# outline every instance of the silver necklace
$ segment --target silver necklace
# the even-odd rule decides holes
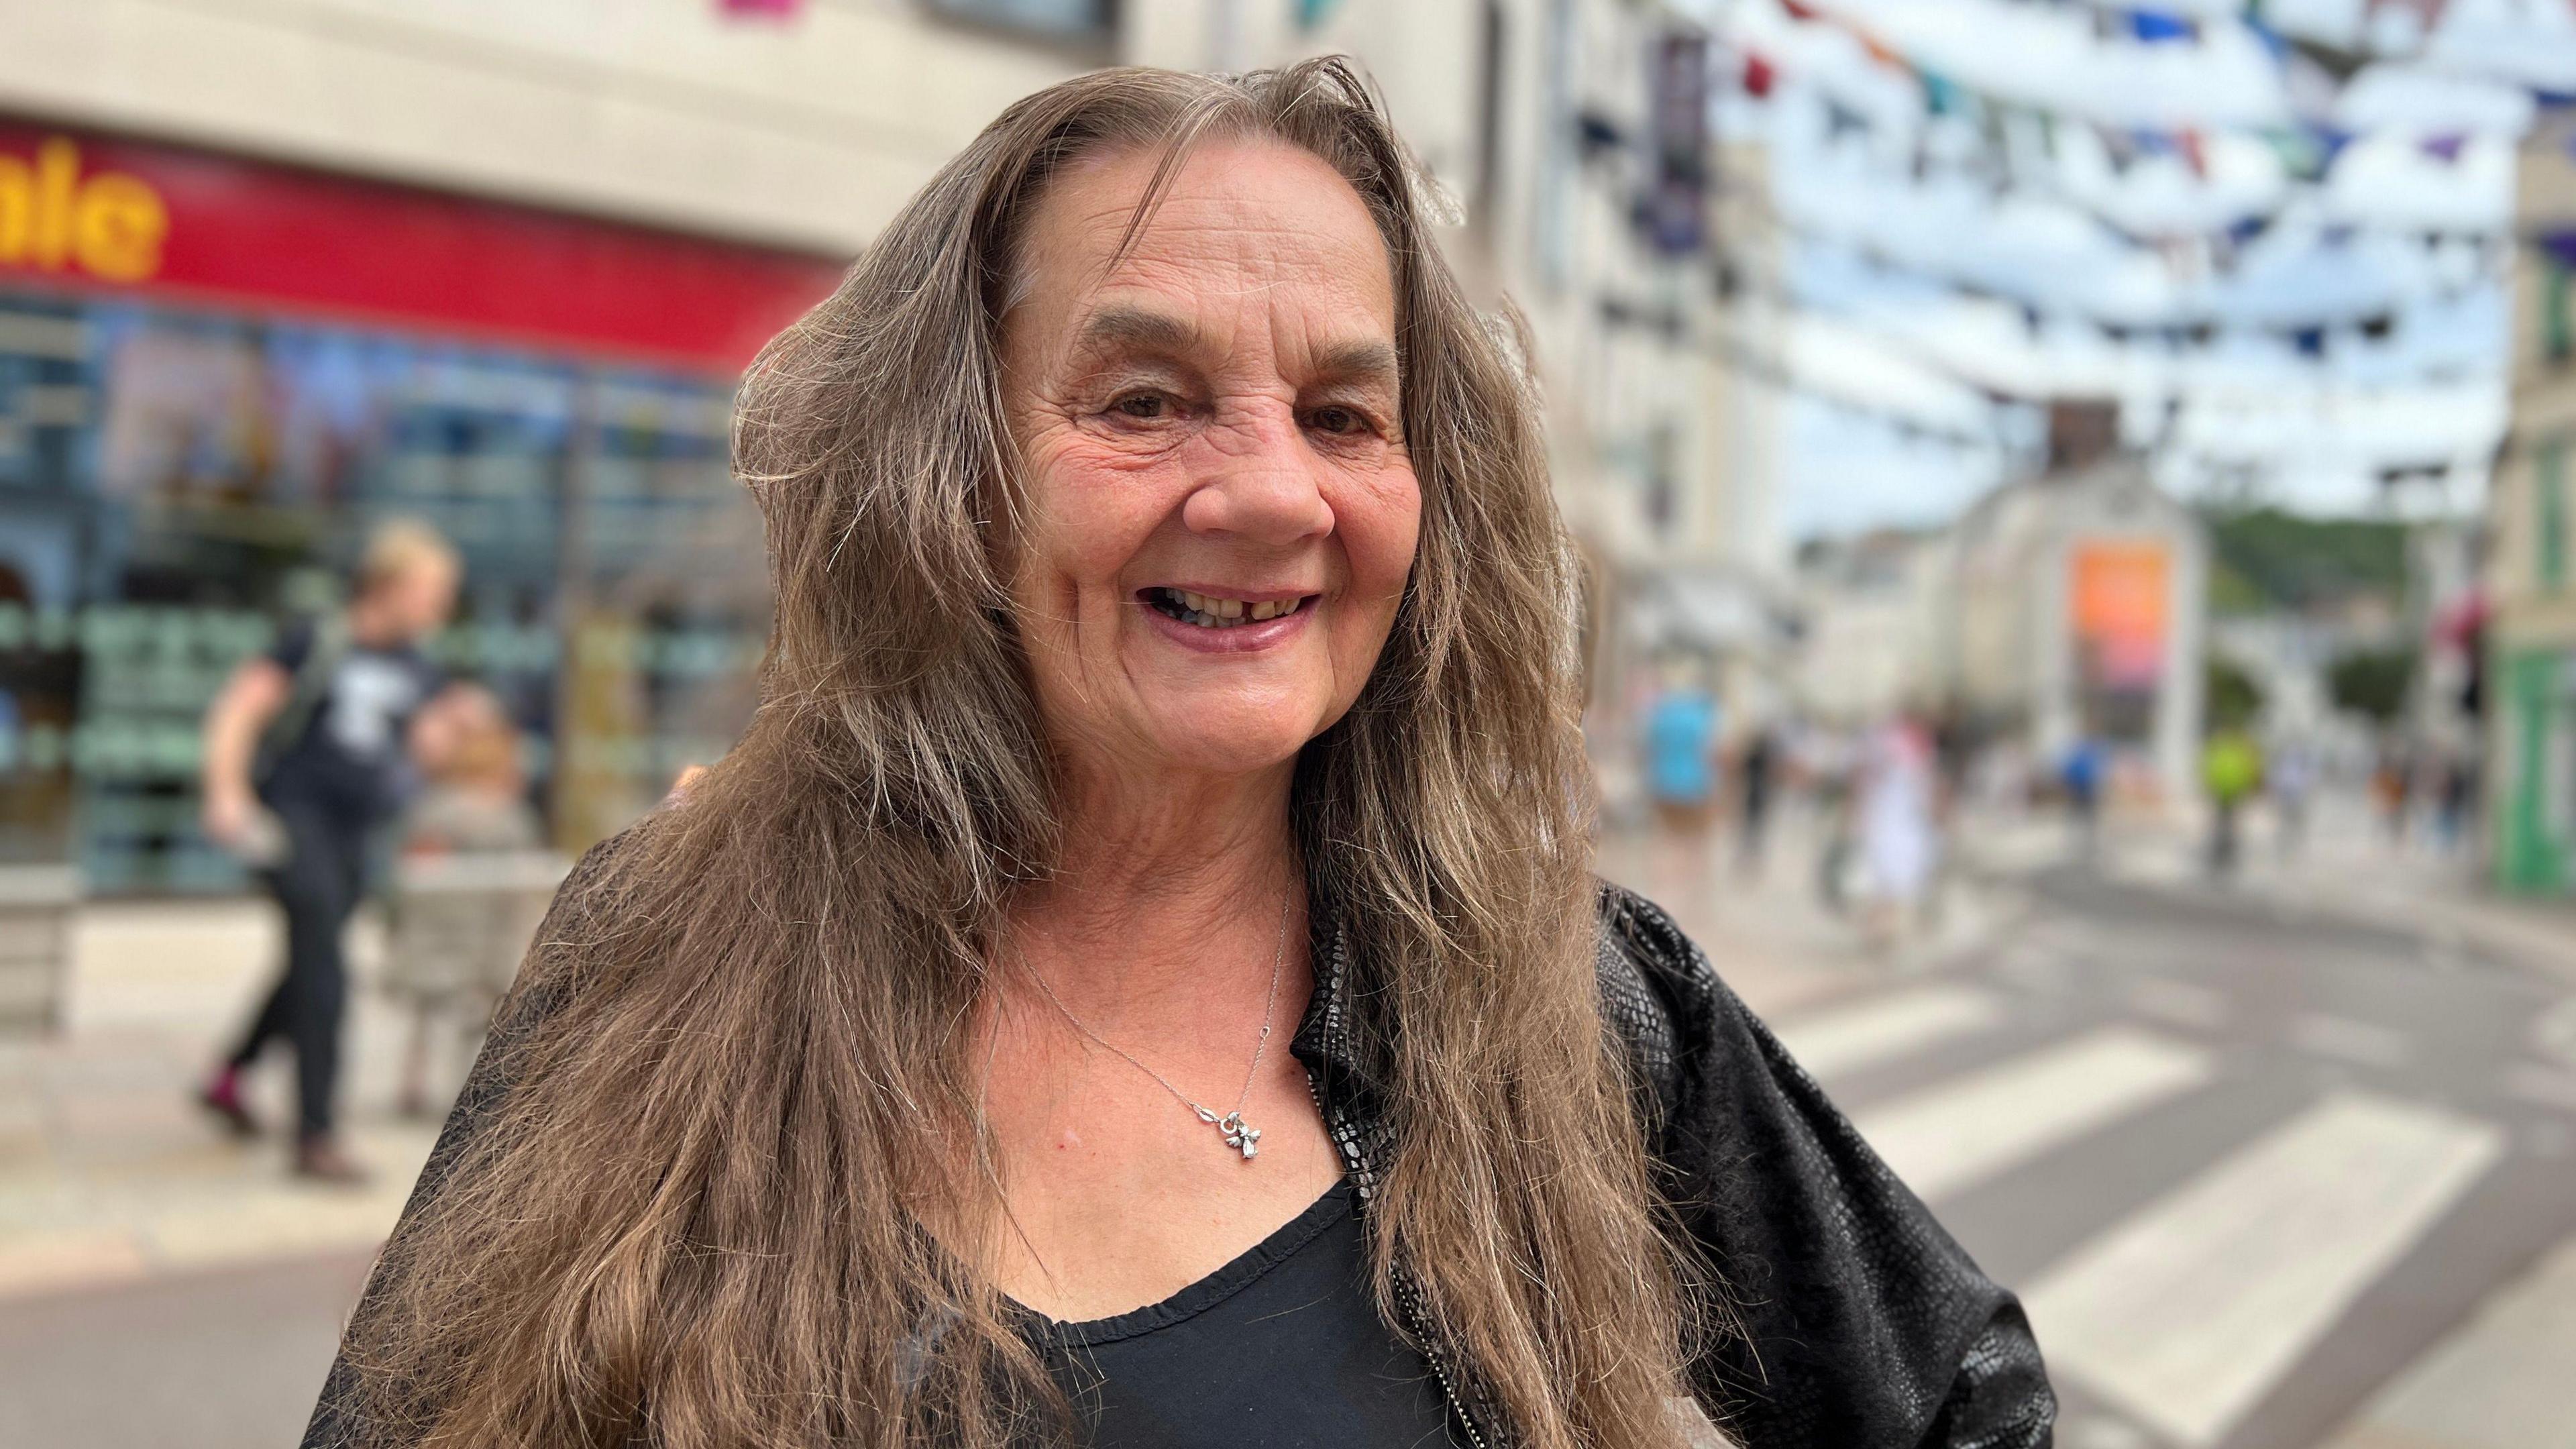
[[[1226,1147],[1238,1150],[1245,1161],[1255,1158],[1261,1131],[1246,1124],[1241,1114],[1273,1029],[1277,990],[1284,961],[1284,946],[1290,899],[1283,893],[1272,972],[1264,1019],[1244,1084],[1234,1108],[1221,1116],[1181,1091],[1158,1072],[1128,1052],[1101,1037],[1071,1012],[1052,990],[1043,975],[1032,967],[1030,972],[1046,996],[1067,1021],[1092,1042],[1112,1052],[1153,1079],[1204,1122],[1216,1127]]]

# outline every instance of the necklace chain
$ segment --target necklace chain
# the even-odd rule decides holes
[[[1277,992],[1283,967],[1285,939],[1291,896],[1284,891],[1274,947],[1274,958],[1264,1017],[1243,1085],[1233,1109],[1221,1116],[1187,1095],[1155,1069],[1122,1048],[1101,1037],[1070,1010],[1053,991],[1043,974],[1032,967],[1030,973],[1050,1003],[1085,1037],[1145,1073],[1204,1122],[1217,1126],[1227,1146],[1238,1150],[1246,1161],[1256,1157],[1260,1130],[1246,1126],[1241,1115],[1273,1030]]]

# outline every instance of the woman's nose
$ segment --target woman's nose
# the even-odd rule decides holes
[[[1291,544],[1329,533],[1335,520],[1322,491],[1322,464],[1293,420],[1278,422],[1266,419],[1225,430],[1221,437],[1210,438],[1213,455],[1183,507],[1183,522],[1193,533],[1230,535],[1246,541],[1271,545]]]

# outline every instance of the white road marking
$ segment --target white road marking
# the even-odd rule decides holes
[[[2503,1152],[2503,1133],[2487,1122],[2379,1096],[2348,1093],[2329,1098],[2288,1121],[2083,1247],[2032,1287],[2024,1299],[2050,1365],[2082,1380],[2127,1413],[2185,1446],[2213,1445],[2317,1342],[2362,1292],[2400,1259],[2477,1181]]]
[[[2146,977],[2135,982],[2127,992],[2131,1004],[2142,1013],[2170,1023],[2203,1030],[2215,1030],[2225,1025],[2231,1014],[2230,1004],[2222,992],[2194,984],[2162,977]]]
[[[1813,1077],[1826,1080],[1909,1054],[1950,1039],[1987,1029],[2003,1021],[2004,1013],[1995,996],[1960,986],[1925,986],[1850,1006],[1825,1008],[1774,1027],[1791,1054]]]
[[[2299,1017],[2290,1025],[2288,1036],[2292,1045],[2310,1054],[2364,1066],[2392,1070],[2407,1065],[2413,1054],[2403,1034],[2386,1027],[2332,1015],[2312,1014]]]
[[[2059,1438],[2070,1449],[2153,1449],[2151,1438],[2146,1432],[2122,1420],[2098,1415],[2091,1415],[2068,1420],[2060,1425]]]
[[[2576,1072],[2563,1071],[2537,1063],[2523,1061],[2512,1064],[2505,1073],[2504,1084],[2507,1092],[2526,1101],[2576,1113]]]
[[[2111,853],[2108,873],[2113,879],[2126,883],[2154,885],[2171,885],[2190,881],[2200,877],[2204,868],[2197,851],[2187,846],[2133,845]]]
[[[1856,1115],[1856,1127],[1905,1182],[1926,1199],[1954,1193],[2153,1105],[2206,1083],[2216,1075],[2211,1053],[2123,1027],[2107,1029],[1992,1066]]]

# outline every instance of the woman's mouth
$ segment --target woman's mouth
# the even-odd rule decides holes
[[[1308,604],[1314,596],[1295,596],[1290,598],[1255,601],[1165,587],[1153,587],[1140,591],[1145,604],[1168,618],[1203,629],[1221,630],[1265,622],[1293,614]]]

